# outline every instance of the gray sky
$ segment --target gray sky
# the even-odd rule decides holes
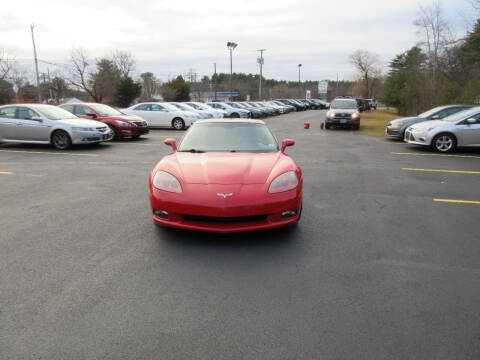
[[[185,73],[193,68],[200,76],[213,73],[213,62],[217,63],[217,72],[229,72],[229,58],[226,41],[233,41],[239,44],[234,52],[233,71],[258,73],[256,49],[265,48],[264,77],[296,81],[298,77],[297,63],[302,63],[302,80],[335,79],[338,72],[340,78],[351,79],[355,73],[348,61],[348,55],[360,47],[378,53],[385,64],[396,54],[406,50],[418,41],[413,23],[419,4],[428,5],[430,1],[408,0],[355,0],[330,1],[312,0],[212,0],[194,1],[96,0],[73,1],[63,0],[7,1],[0,9],[0,46],[16,57],[27,71],[33,71],[32,51],[29,24],[35,23],[38,55],[41,60],[57,63],[67,63],[73,47],[84,47],[91,58],[107,55],[116,49],[131,51],[137,62],[137,72],[151,71],[163,80],[180,73]],[[468,14],[468,0],[441,1],[446,16],[460,34],[465,31]],[[56,68],[50,65],[50,72]]]

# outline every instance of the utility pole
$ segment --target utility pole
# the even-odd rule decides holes
[[[257,60],[260,66],[260,70],[259,87],[259,99],[261,102],[262,98],[262,81],[263,71],[262,73],[264,61],[263,54],[263,52],[267,50],[265,49],[260,49],[256,51],[258,51],[260,52],[260,56]]]
[[[339,96],[338,91],[338,84],[339,86],[338,81],[339,81],[338,78],[338,72],[337,74],[336,87],[335,96]]]
[[[34,57],[36,74],[37,91],[38,95],[38,102],[41,103],[41,94],[40,83],[38,66],[38,62],[36,48],[34,36],[34,24],[31,24],[30,27],[34,53]]]
[[[233,72],[232,57],[233,50],[239,45],[233,42],[227,42],[227,48],[229,49],[230,53],[230,92],[233,92],[232,83]]]
[[[299,86],[300,97],[302,97],[301,80],[301,70],[300,70],[302,66],[302,64],[298,64],[298,76],[299,82],[298,80]]]
[[[214,63],[214,79],[215,77],[214,84],[214,99],[216,102],[217,98],[217,78],[216,73],[217,75],[216,70],[216,63]]]

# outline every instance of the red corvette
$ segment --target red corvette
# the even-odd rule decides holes
[[[149,182],[150,198],[153,220],[158,224],[166,226],[194,230],[225,233],[266,229],[295,224],[300,218],[302,207],[302,172],[293,159],[285,153],[285,147],[294,145],[294,140],[284,140],[280,149],[276,140],[262,120],[198,120],[186,133],[178,147],[174,139],[166,139],[164,143],[172,147],[173,152],[160,160],[151,171]]]

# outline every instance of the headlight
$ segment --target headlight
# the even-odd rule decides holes
[[[357,112],[356,112],[351,115],[352,119],[355,119],[359,117],[361,115]]]
[[[116,123],[121,126],[128,127],[134,126],[133,124],[128,122],[117,120],[116,119]]]
[[[278,193],[288,191],[294,189],[298,186],[298,180],[297,176],[294,171],[290,171],[277,176],[271,183],[268,192],[271,193]]]
[[[164,171],[159,171],[154,175],[153,182],[153,186],[158,189],[161,190],[174,193],[181,193],[182,189],[181,185],[177,178],[170,174]]]
[[[94,129],[93,128],[77,127],[72,127],[72,130],[75,131],[94,131]]]
[[[332,118],[336,117],[335,116],[335,113],[333,112],[329,112],[331,111],[327,112],[327,117]]]

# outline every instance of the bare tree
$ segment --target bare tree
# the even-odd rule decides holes
[[[81,48],[77,48],[72,51],[71,58],[71,64],[72,64],[70,80],[71,84],[79,89],[84,91],[90,96],[97,102],[101,102],[101,97],[97,95],[95,83],[90,82],[91,75],[90,66],[90,61],[87,56],[85,50]]]
[[[0,52],[0,80],[6,80],[9,76],[13,69],[14,61],[14,59],[7,54],[5,50],[6,49],[1,49]]]
[[[379,75],[381,71],[379,67],[379,56],[375,53],[370,52],[366,50],[359,49],[350,55],[350,61],[357,69],[361,78],[364,83],[365,90],[364,95],[365,98],[371,98],[372,92],[374,81]]]
[[[119,70],[120,72],[123,77],[127,77],[131,75],[135,68],[135,61],[132,56],[130,52],[126,51],[116,50],[112,55],[112,60],[113,62]]]

